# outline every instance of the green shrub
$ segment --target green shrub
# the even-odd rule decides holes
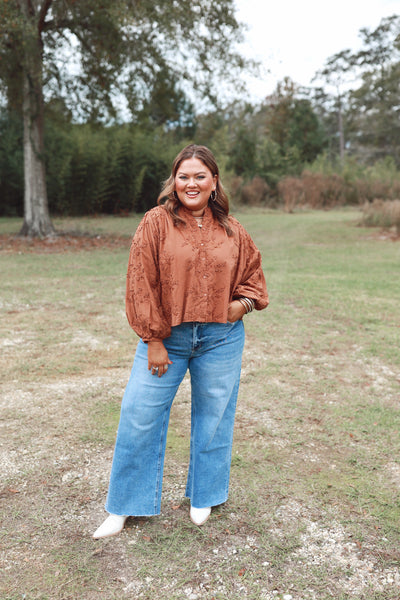
[[[23,140],[22,123],[16,114],[4,112],[0,112],[0,216],[21,216],[23,211]]]
[[[171,160],[171,147],[161,145],[156,132],[144,132],[126,125],[107,127],[94,127],[87,124],[70,126],[66,133],[52,128],[48,137],[46,164],[50,213],[76,215],[101,213],[124,214],[131,212],[143,212],[154,206],[163,180],[168,176]]]

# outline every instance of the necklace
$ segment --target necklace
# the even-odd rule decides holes
[[[194,216],[194,218],[196,221],[199,228],[203,228],[202,227],[203,216]]]

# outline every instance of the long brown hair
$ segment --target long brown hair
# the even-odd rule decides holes
[[[202,161],[205,166],[211,171],[212,175],[217,177],[215,194],[215,198],[209,200],[208,204],[212,211],[214,217],[224,228],[228,235],[233,235],[228,219],[229,211],[229,200],[220,180],[218,166],[214,156],[210,150],[205,146],[190,144],[181,150],[181,151],[174,160],[170,177],[164,183],[161,192],[157,200],[158,205],[162,204],[171,216],[176,225],[185,222],[179,217],[178,213],[181,203],[175,193],[175,180],[176,174],[182,162],[187,159],[196,158]]]

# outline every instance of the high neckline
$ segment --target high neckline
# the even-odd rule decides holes
[[[209,206],[206,206],[204,213],[201,216],[195,217],[190,210],[185,207],[182,204],[179,209],[179,215],[191,226],[196,229],[200,229],[198,222],[198,220],[202,219],[201,225],[203,229],[210,223],[213,217],[211,209]]]

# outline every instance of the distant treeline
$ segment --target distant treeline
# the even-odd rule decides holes
[[[282,203],[288,211],[299,205],[322,207],[369,202],[378,199],[394,200],[400,198],[400,122],[398,116],[400,101],[400,15],[384,18],[375,30],[361,29],[362,49],[356,53],[346,49],[328,59],[324,68],[316,75],[316,87],[303,89],[287,78],[278,84],[275,91],[257,106],[241,100],[201,115],[181,94],[174,95],[169,87],[152,97],[142,110],[133,115],[130,123],[107,125],[94,119],[80,124],[61,99],[49,101],[45,107],[45,157],[50,214],[81,214],[142,212],[155,205],[162,181],[168,176],[172,159],[183,145],[193,141],[210,147],[217,157],[226,187],[235,203],[275,206]],[[0,112],[0,215],[23,215],[23,148],[21,115],[4,105]]]
[[[183,145],[192,141],[209,146],[217,156],[226,186],[234,202],[247,204],[276,206],[283,203],[288,211],[301,204],[319,207],[363,203],[377,198],[393,200],[400,197],[400,124],[398,119],[400,58],[400,16],[383,19],[376,31],[360,30],[364,48],[356,54],[346,50],[330,58],[318,76],[322,87],[303,90],[288,78],[278,84],[276,90],[259,105],[255,106],[242,101],[206,114],[197,115],[194,106],[170,95],[154,104],[150,103],[131,123],[107,125],[97,122],[76,124],[71,113],[60,100],[47,103],[45,111],[45,157],[50,214],[77,214],[142,212],[153,206],[162,182],[168,175],[172,159]],[[23,215],[23,149],[21,116],[5,108],[0,113],[0,215]],[[359,81],[354,90],[345,82]]]
[[[94,126],[89,124],[74,124],[50,118],[46,119],[46,162],[49,205],[52,214],[64,215],[141,213],[154,206],[163,180],[168,177],[172,160],[181,147],[192,140],[210,145],[221,164],[223,180],[234,203],[255,206],[283,206],[288,212],[301,205],[323,208],[349,204],[356,205],[379,198],[390,199],[400,198],[400,173],[393,158],[389,156],[365,166],[353,157],[347,157],[342,161],[330,155],[323,132],[317,129],[320,142],[313,147],[303,144],[306,137],[299,133],[297,145],[292,139],[291,144],[279,143],[270,136],[265,136],[261,145],[250,126],[246,128],[244,116],[238,117],[234,128],[232,119],[221,119],[221,115],[209,115],[199,121],[196,135],[192,139],[161,128],[149,130],[135,125]],[[3,112],[0,119],[0,216],[23,216],[23,173],[22,126],[19,117]]]

